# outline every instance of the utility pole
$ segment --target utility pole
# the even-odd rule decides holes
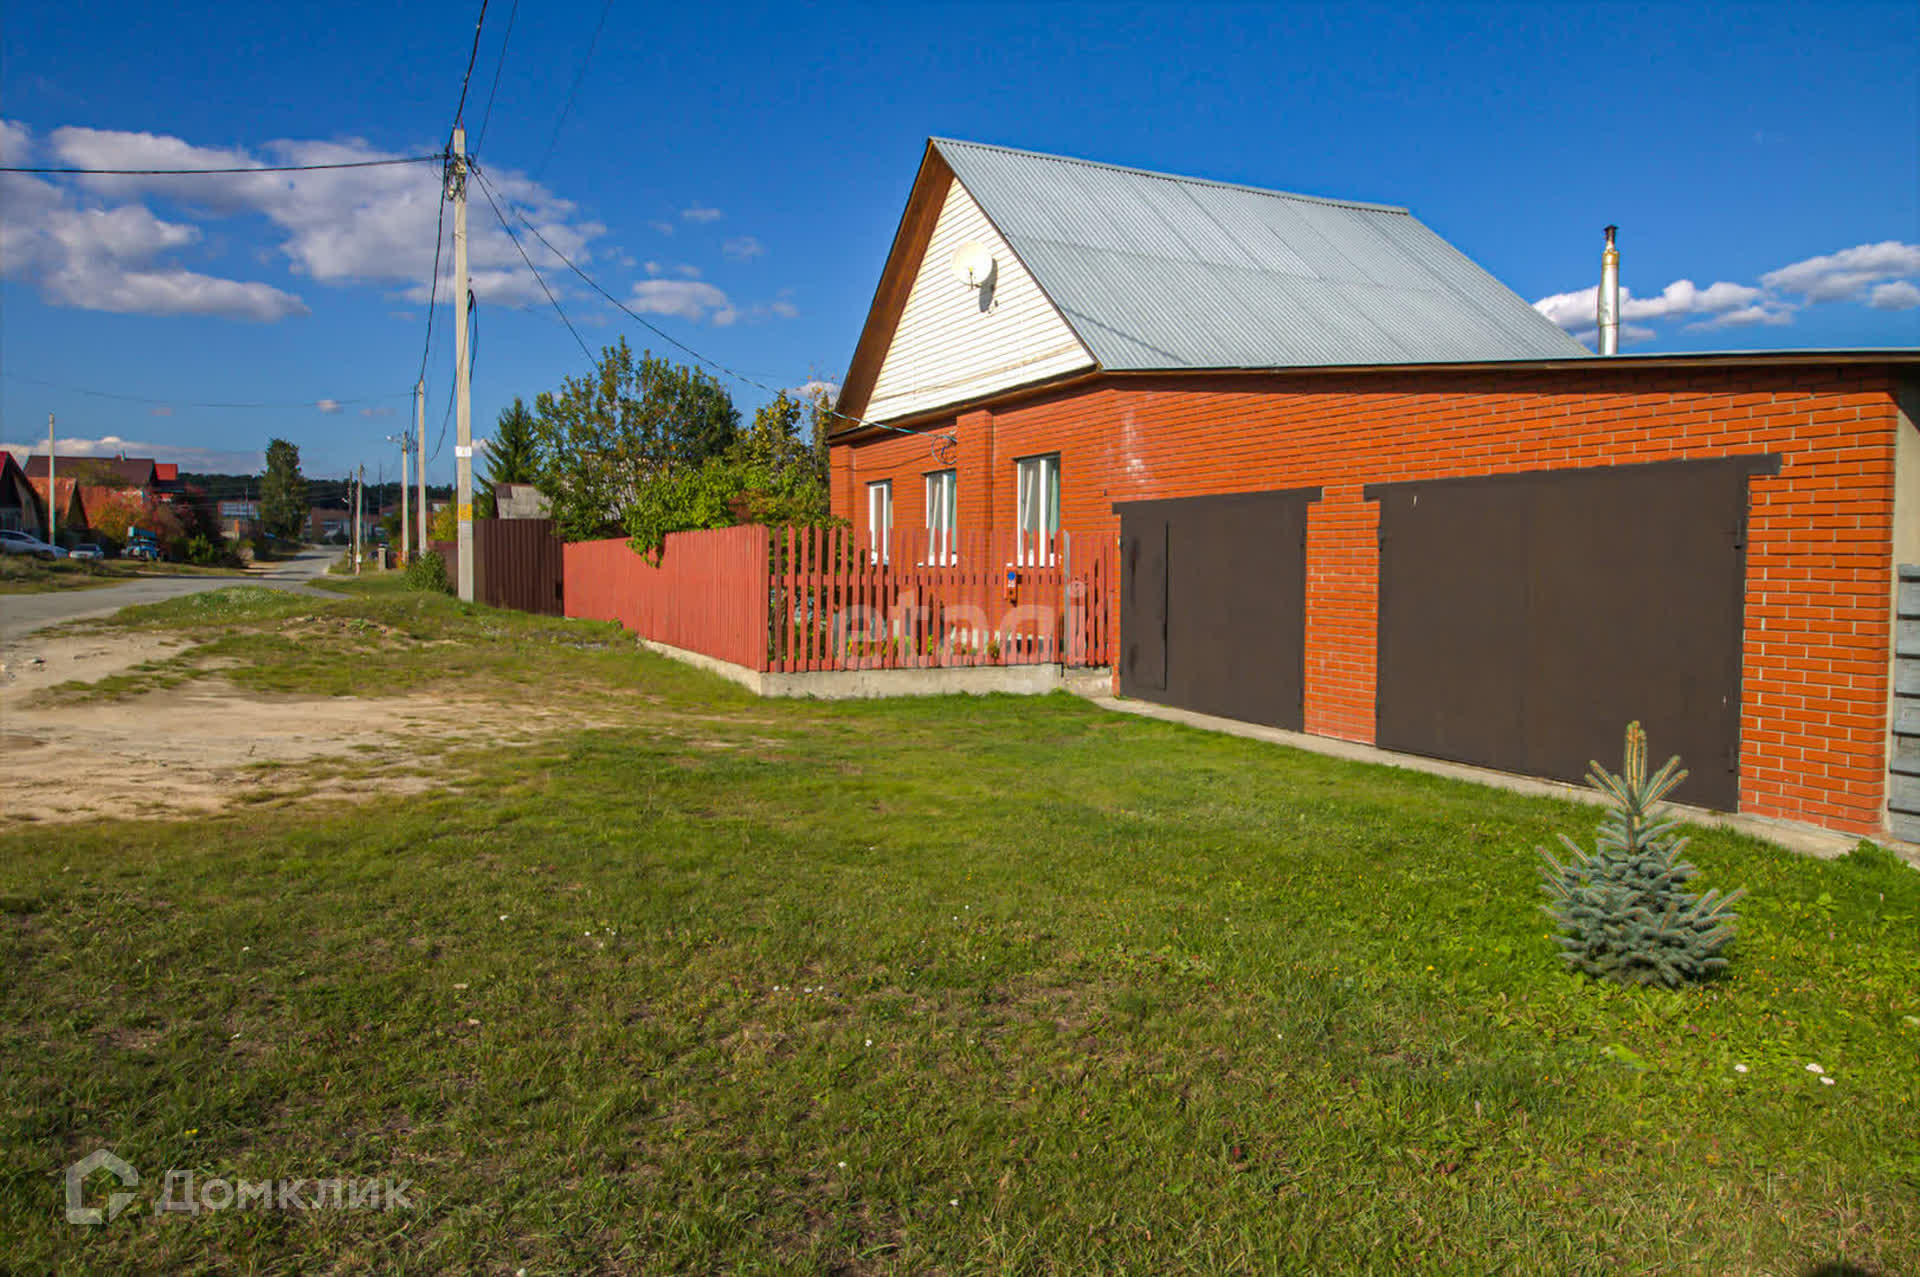
[[[48,490],[47,501],[48,509],[47,537],[49,545],[57,545],[57,499],[55,431],[55,415],[51,410],[48,415],[49,446],[48,465]]]
[[[361,491],[364,479],[364,465],[360,465],[358,476],[354,478],[351,511],[351,551],[354,575],[359,575],[361,566]]]
[[[453,254],[454,258],[454,296],[457,318],[455,333],[457,442],[456,446],[457,586],[458,599],[470,603],[474,600],[474,562],[472,508],[472,456],[469,349],[469,301],[467,223],[467,163],[464,152],[465,129],[457,124],[453,131],[452,155],[448,195],[454,202]]]
[[[427,486],[427,460],[424,443],[424,403],[425,381],[423,376],[417,383],[415,397],[416,406],[415,443],[418,452],[417,459],[418,500],[416,516],[418,521],[417,537],[419,552],[423,555],[429,552]]]
[[[403,566],[411,560],[409,513],[409,457],[412,444],[412,435],[404,432],[397,436],[388,436],[388,442],[397,442],[400,447],[401,470],[399,488],[399,499],[400,511],[399,526],[401,534],[400,559],[398,566]]]

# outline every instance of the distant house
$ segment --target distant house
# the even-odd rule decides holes
[[[334,509],[322,507],[311,507],[306,523],[306,539],[313,542],[343,541],[349,538],[352,521],[350,512],[344,509]]]
[[[550,504],[549,499],[530,483],[500,483],[493,486],[496,517],[511,519],[536,519],[550,517]]]
[[[0,449],[0,530],[22,531],[38,537],[45,537],[45,522],[41,507],[41,499],[20,465],[9,450]]]

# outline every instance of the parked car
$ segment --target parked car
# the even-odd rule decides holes
[[[12,530],[0,530],[0,551],[9,554],[25,554],[49,560],[67,557],[67,551],[23,532]]]
[[[75,560],[89,560],[94,561],[103,560],[106,556],[102,547],[94,543],[81,543],[69,550],[68,557]]]

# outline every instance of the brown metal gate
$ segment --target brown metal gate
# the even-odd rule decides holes
[[[1295,730],[1302,726],[1304,663],[1305,530],[1307,505],[1319,496],[1318,488],[1125,503],[1114,506],[1121,519],[1120,681],[1122,694],[1206,713]]]
[[[515,519],[495,518],[474,520],[475,562],[475,599],[488,605],[550,615],[564,615],[564,568],[562,542],[555,536],[550,519]],[[449,561],[450,575],[455,565]]]
[[[1365,495],[1380,502],[1377,742],[1380,747],[1578,783],[1593,758],[1617,767],[1623,727],[1634,719],[1645,725],[1656,762],[1677,753],[1691,773],[1675,799],[1727,811],[1737,807],[1747,481],[1753,473],[1778,473],[1777,457],[1738,458],[1370,486]]]

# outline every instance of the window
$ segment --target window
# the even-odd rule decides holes
[[[928,535],[928,561],[934,563],[950,563],[954,561],[954,536],[956,521],[957,474],[954,469],[928,473],[925,477],[925,525]]]
[[[868,483],[867,487],[868,501],[868,524],[870,553],[874,562],[884,562],[888,558],[893,518],[892,483],[888,480]]]
[[[1019,555],[1021,563],[1051,562],[1051,537],[1059,531],[1060,478],[1058,453],[1042,456],[1020,459],[1017,464]]]

